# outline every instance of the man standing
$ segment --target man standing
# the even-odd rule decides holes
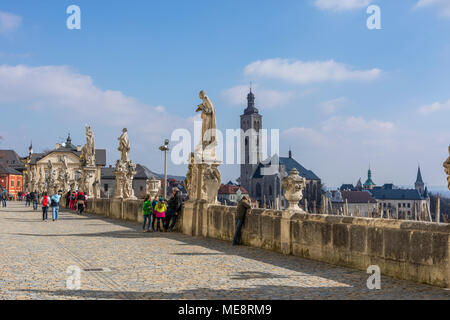
[[[168,209],[166,215],[166,222],[165,227],[166,231],[172,231],[175,226],[177,219],[178,216],[181,211],[182,205],[182,197],[181,193],[178,188],[174,187],[172,190],[172,194],[171,197],[168,202]]]
[[[235,245],[240,245],[241,243],[241,231],[244,224],[247,213],[251,210],[251,207],[248,200],[247,196],[243,196],[242,200],[239,203],[237,207],[236,224],[236,229],[232,244]]]
[[[62,192],[60,189],[57,194],[54,194],[51,198],[52,215],[52,219],[53,221],[57,221],[58,219],[59,209]]]
[[[27,207],[30,207],[31,205],[31,195],[28,191],[28,193],[26,193],[25,200],[26,198],[26,202],[25,206]]]

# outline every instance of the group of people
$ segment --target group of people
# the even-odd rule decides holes
[[[71,191],[67,193],[66,198],[66,206],[75,211],[80,215],[82,215],[86,207],[87,203],[87,195],[85,194],[81,191]]]
[[[63,195],[63,191],[59,190],[56,194],[51,195],[47,192],[40,194],[36,191],[31,192],[27,193],[22,193],[25,200],[25,206],[29,207],[33,206],[33,210],[37,212],[40,203],[42,210],[42,217],[43,221],[48,221],[48,213],[51,207],[52,215],[52,220],[57,221],[59,216],[60,206],[60,202]],[[68,192],[66,196],[66,206],[73,210],[76,210],[78,214],[82,214],[86,206],[87,197],[80,191],[75,192]]]
[[[162,196],[157,196],[152,200],[149,194],[144,198],[143,213],[144,220],[142,228],[142,232],[155,232],[159,231],[168,232],[173,231],[178,217],[181,212],[183,200],[181,193],[178,188],[172,188],[172,193],[170,198],[167,202]],[[156,228],[154,227],[156,222]]]
[[[142,227],[142,232],[168,232],[173,231],[178,217],[182,210],[183,198],[179,188],[173,188],[172,193],[168,201],[161,196],[156,196],[152,200],[149,194],[145,197],[143,205],[143,213],[144,221]],[[52,208],[52,220],[57,222],[59,214],[60,204],[62,196],[62,191],[60,190],[51,196],[45,191],[41,197],[37,191],[23,194],[26,201],[25,206],[30,207],[33,203],[33,209],[37,212],[39,202],[42,206],[42,217],[43,221],[47,221],[49,208]],[[238,204],[237,208],[236,223],[236,228],[232,244],[237,245],[241,244],[241,234],[247,215],[251,209],[250,201],[245,195]],[[66,196],[66,206],[75,211],[81,215],[86,207],[87,197],[82,191],[69,191]],[[3,206],[6,207],[6,202],[8,195],[4,189],[0,194]]]

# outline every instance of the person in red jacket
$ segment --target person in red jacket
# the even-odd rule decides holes
[[[48,197],[48,193],[46,192],[44,192],[42,199],[42,207],[43,217],[43,221],[47,221],[48,217],[48,210],[50,202],[50,197]]]

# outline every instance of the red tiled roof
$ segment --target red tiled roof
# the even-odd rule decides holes
[[[341,191],[342,196],[344,200],[347,199],[348,203],[376,203],[376,201],[369,192],[365,191]]]
[[[219,189],[218,194],[236,194],[236,193],[239,189],[242,193],[243,194],[248,194],[248,192],[245,188],[237,186],[231,185],[224,185],[222,184]]]

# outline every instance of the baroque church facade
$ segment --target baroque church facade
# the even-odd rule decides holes
[[[321,204],[322,187],[320,178],[313,172],[305,168],[293,158],[291,150],[288,157],[282,157],[276,154],[266,159],[263,159],[262,145],[261,141],[263,124],[261,115],[255,105],[255,96],[250,89],[247,99],[247,107],[244,112],[240,117],[241,139],[241,161],[239,182],[241,186],[247,190],[251,198],[255,199],[260,207],[279,209],[287,208],[288,204],[284,197],[284,191],[282,187],[282,179],[287,176],[292,169],[296,168],[301,176],[307,180],[306,188],[304,192],[304,198],[301,202],[302,208],[307,208],[309,212],[318,212]]]

